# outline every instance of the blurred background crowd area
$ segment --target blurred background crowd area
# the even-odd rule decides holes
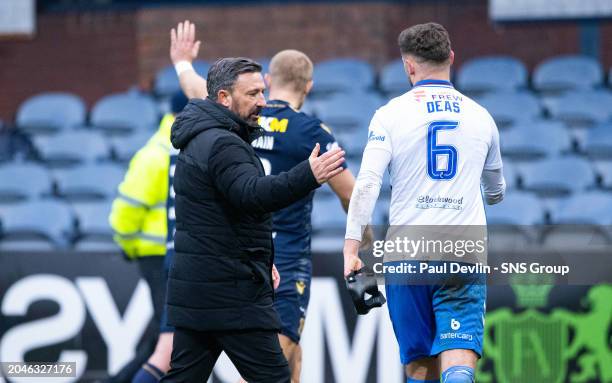
[[[329,125],[346,152],[349,168],[357,175],[371,117],[377,108],[410,89],[395,42],[399,32],[409,25],[436,20],[448,28],[457,58],[451,78],[458,89],[488,108],[499,126],[508,192],[504,203],[486,210],[489,223],[523,228],[544,224],[576,224],[596,229],[603,240],[612,243],[612,139],[612,24],[609,13],[587,17],[553,17],[549,20],[504,19],[494,15],[491,7],[502,0],[340,2],[168,1],[15,1],[32,6],[33,24],[12,32],[5,24],[0,33],[0,215],[0,251],[71,249],[97,251],[116,250],[108,220],[109,209],[131,157],[155,132],[163,114],[169,112],[171,96],[180,88],[168,55],[170,29],[187,17],[197,25],[197,38],[204,41],[195,68],[203,77],[216,57],[249,56],[261,62],[265,70],[273,53],[288,48],[303,50],[315,62],[313,90],[302,110]],[[316,192],[313,214],[313,251],[335,251],[341,249],[346,215],[328,187]],[[392,188],[386,178],[372,223],[386,224]],[[547,242],[546,235],[525,235],[525,241]]]

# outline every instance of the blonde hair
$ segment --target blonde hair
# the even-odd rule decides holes
[[[304,91],[309,81],[312,81],[313,64],[306,54],[300,51],[289,49],[291,50],[284,50],[276,54],[271,60],[269,67],[269,71],[274,85],[282,88],[289,87],[296,91]]]

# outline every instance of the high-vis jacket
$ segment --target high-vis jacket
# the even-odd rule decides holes
[[[147,256],[164,256],[166,251],[167,223],[166,203],[168,192],[169,155],[171,147],[170,140],[170,129],[175,117],[171,114],[167,114],[161,121],[159,129],[149,140],[144,147],[137,152],[132,159],[123,181],[118,188],[118,196],[113,202],[112,209],[109,219],[110,224],[115,232],[114,239],[130,259]]]

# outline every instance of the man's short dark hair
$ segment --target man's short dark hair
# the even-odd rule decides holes
[[[208,97],[215,101],[217,100],[217,95],[220,90],[232,91],[234,85],[239,75],[245,73],[262,72],[262,66],[252,59],[241,57],[236,58],[223,58],[216,61],[209,69],[207,77],[207,85]]]
[[[398,43],[402,54],[415,56],[418,59],[437,64],[443,64],[449,59],[451,50],[451,45],[448,33],[442,25],[431,22],[429,23],[415,25],[402,31],[398,38]]]

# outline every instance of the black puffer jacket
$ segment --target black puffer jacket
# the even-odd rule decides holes
[[[273,252],[271,212],[287,206],[300,199],[319,186],[306,160],[287,172],[274,176],[265,176],[261,163],[250,144],[255,129],[226,108],[210,100],[191,100],[173,125],[171,139],[174,147],[181,149],[175,171],[174,186],[176,194],[176,217],[175,256],[169,274],[167,298],[169,321],[171,325],[200,331],[246,329],[279,329],[280,323],[273,306],[273,291],[270,273],[273,260]]]

